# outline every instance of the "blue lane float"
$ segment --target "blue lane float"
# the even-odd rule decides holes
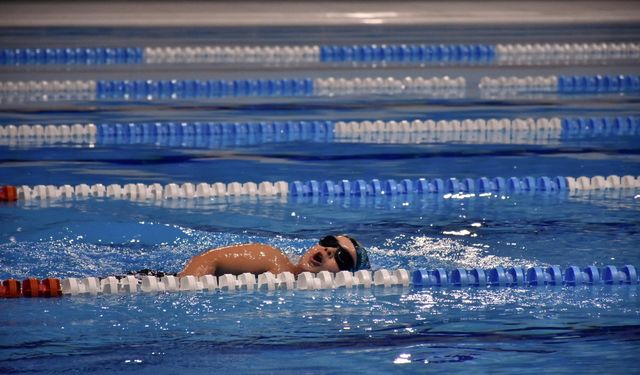
[[[516,287],[541,286],[555,286],[568,285],[572,286],[585,285],[607,285],[638,284],[639,280],[635,265],[625,265],[620,268],[610,265],[601,268],[590,266],[583,268],[576,266],[569,266],[563,272],[559,266],[551,266],[545,267],[537,266],[528,268],[516,267],[505,268],[497,267],[487,270],[476,268],[469,269],[459,268],[450,270],[440,269],[429,270],[423,269],[415,270],[412,274],[412,284],[417,287],[459,287],[474,286],[478,287],[489,286]]]
[[[169,122],[147,123],[104,123],[96,125],[96,135],[98,140],[114,138],[129,138],[146,136],[171,138],[225,136],[236,137],[251,135],[300,134],[307,134],[327,136],[333,133],[335,125],[333,121],[276,121],[272,122]]]
[[[143,62],[143,48],[131,47],[122,48],[100,47],[94,47],[90,48],[8,48],[0,49],[0,65],[93,65],[116,64],[139,64]]]
[[[476,194],[504,192],[555,192],[570,191],[566,176],[549,177],[545,176],[537,177],[526,176],[521,178],[511,176],[506,184],[507,179],[500,177],[491,178],[482,177],[475,180],[468,178],[461,180],[450,178],[446,180],[438,178],[431,179],[421,178],[416,180],[404,179],[399,182],[393,179],[382,181],[374,178],[370,181],[358,180],[352,184],[349,180],[343,180],[336,183],[330,180],[322,181],[311,180],[306,182],[294,181],[290,183],[290,195],[295,196],[367,196],[413,194],[449,194],[465,193]]]
[[[314,80],[309,78],[301,79],[249,79],[227,80],[103,80],[96,81],[96,98],[101,99],[144,99],[150,97],[165,99],[175,99],[179,98],[190,99],[196,98],[237,97],[255,96],[268,97],[295,96],[309,96],[314,94]]]
[[[615,117],[586,117],[564,118],[561,120],[563,134],[571,135],[588,134],[605,134],[628,133],[634,133],[640,130],[640,116],[619,116]]]
[[[347,179],[336,182],[329,180],[321,181],[311,180],[306,182],[294,181],[289,183],[289,194],[295,197],[324,196],[388,196],[418,194],[439,194],[446,198],[452,198],[465,197],[465,194],[477,194],[481,195],[523,193],[565,193],[577,190],[637,189],[639,187],[637,178],[631,175],[621,176],[612,175],[607,177],[597,176],[591,178],[583,176],[575,178],[568,176],[511,177],[507,178],[501,177],[488,178],[482,177],[476,179],[466,178],[462,179],[452,178],[447,179],[435,178],[431,179],[421,178],[415,180],[405,179],[398,181],[391,179],[384,180],[374,179],[369,181],[359,180],[351,182]]]
[[[488,64],[492,63],[495,57],[495,46],[488,44],[396,44],[380,45],[373,44],[369,45],[320,45],[320,62],[360,62],[364,63],[381,62],[403,62],[426,63],[467,63]]]
[[[598,75],[594,76],[578,75],[569,76],[561,75],[558,78],[557,88],[559,93],[569,94],[574,93],[598,93],[621,92],[636,92],[640,91],[640,76],[634,75]]]

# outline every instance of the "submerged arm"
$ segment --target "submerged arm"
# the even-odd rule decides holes
[[[218,276],[225,274],[233,274],[238,275],[247,272],[255,274],[266,272],[278,273],[287,271],[296,273],[296,268],[284,254],[279,250],[267,245],[254,243],[252,244],[244,244],[209,250],[199,255],[192,257],[183,270],[179,274],[180,277],[189,275],[200,276],[210,274]]]

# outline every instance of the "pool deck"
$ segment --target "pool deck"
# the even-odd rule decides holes
[[[142,1],[133,2],[109,1],[21,1],[0,3],[0,21],[3,27],[56,26],[148,26],[163,27],[194,26],[313,26],[382,24],[394,25],[520,24],[607,23],[640,23],[640,2],[601,1],[597,2],[574,1],[570,2],[555,1],[543,2],[536,1],[510,2],[501,1],[405,2],[349,2],[329,1],[307,2],[277,1],[256,2]]]

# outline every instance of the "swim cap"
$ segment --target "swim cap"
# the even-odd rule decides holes
[[[355,239],[345,235],[344,237],[348,238],[354,246],[356,251],[356,261],[354,266],[350,272],[353,272],[364,269],[369,269],[371,268],[367,250],[364,246],[363,246]]]

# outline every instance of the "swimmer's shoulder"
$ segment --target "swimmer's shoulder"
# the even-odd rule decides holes
[[[260,243],[254,242],[256,243],[247,243],[231,245],[223,247],[215,248],[208,251],[211,252],[222,252],[226,253],[243,252],[262,252],[266,255],[279,254],[283,254],[282,250],[268,244]]]

